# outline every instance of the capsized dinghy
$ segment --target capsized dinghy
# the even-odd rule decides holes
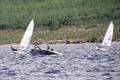
[[[53,50],[53,48],[50,49],[50,46],[46,46],[49,48],[45,49],[41,49],[38,45],[35,45],[33,49],[31,49],[30,53],[33,55],[38,55],[36,54],[45,55],[63,55],[63,54]]]

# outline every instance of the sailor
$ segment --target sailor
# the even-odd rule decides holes
[[[54,51],[54,49],[52,48],[49,50]]]
[[[98,44],[100,43],[97,43],[97,47],[100,48],[101,48],[103,47]]]
[[[50,50],[50,46],[48,44],[47,49],[48,50]]]
[[[54,50],[53,48],[50,48],[49,44],[47,47],[47,50],[55,51]]]

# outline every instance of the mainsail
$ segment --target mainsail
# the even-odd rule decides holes
[[[20,43],[20,48],[19,48],[21,51],[26,50],[30,42],[32,35],[34,27],[34,24],[33,19],[32,19],[28,26],[28,27],[25,33],[24,34],[22,39]]]
[[[114,25],[113,27],[113,22],[111,21],[106,33],[103,40],[102,45],[103,46],[111,46],[112,39],[113,35],[113,31]]]

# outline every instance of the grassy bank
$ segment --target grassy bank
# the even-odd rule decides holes
[[[12,29],[25,28],[32,17],[35,21],[35,26],[38,27],[46,26],[48,29],[52,30],[57,29],[61,27],[71,25],[75,26],[82,25],[93,25],[106,24],[110,21],[113,20],[120,21],[120,0],[0,0],[0,29]]]
[[[61,43],[62,41],[64,42],[68,40],[75,41],[73,40],[84,42],[93,42],[98,41],[102,34],[103,35],[104,35],[110,21],[112,20],[114,23],[115,27],[113,40],[115,41],[120,40],[120,0],[0,0],[0,44],[2,44],[7,43],[5,44],[12,43],[19,43],[22,36],[26,27],[31,19],[33,18],[35,22],[35,28],[32,39],[32,43],[41,42],[41,43],[55,40],[59,40]]]
[[[108,22],[108,24],[104,24],[98,25],[92,28],[90,27],[92,26],[84,25],[75,27],[71,26],[73,27],[68,26],[70,27],[65,27],[57,30],[55,31],[50,31],[47,29],[41,28],[37,28],[35,29],[33,34],[31,43],[35,44],[36,43],[65,43],[67,41],[73,42],[74,43],[79,42],[77,43],[82,42],[98,42],[101,36],[105,36],[104,35],[109,24]],[[11,30],[1,30],[0,33],[0,44],[18,43],[19,43],[24,33],[24,30],[18,29],[20,30],[13,30],[9,29]],[[119,25],[120,23],[118,22],[114,22],[114,26],[115,26],[114,32],[113,41],[117,41],[120,40],[120,29]]]

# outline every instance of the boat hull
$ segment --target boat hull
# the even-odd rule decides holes
[[[29,52],[33,55],[41,54],[39,55],[61,55],[63,54],[55,51],[48,50],[40,49],[36,50],[34,49]]]

